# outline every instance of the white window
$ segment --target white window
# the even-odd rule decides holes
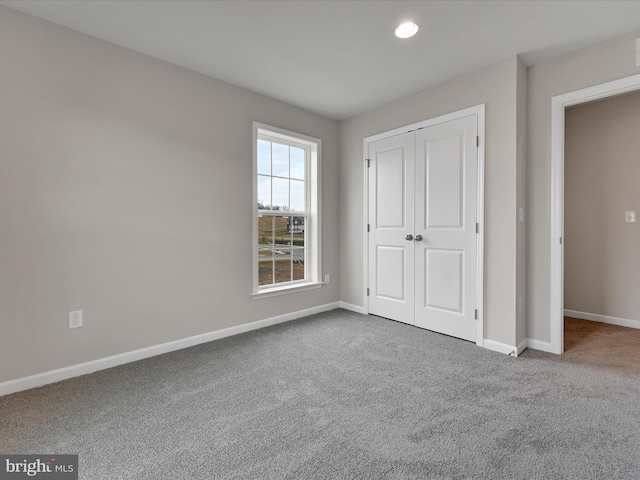
[[[255,122],[253,126],[254,140],[254,189],[253,294],[254,298],[264,297],[321,286],[321,247],[320,184],[321,140]]]

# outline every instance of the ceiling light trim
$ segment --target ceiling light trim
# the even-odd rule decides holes
[[[404,22],[397,27],[395,32],[396,37],[403,39],[409,38],[413,36],[417,33],[419,28],[417,24],[413,22]]]

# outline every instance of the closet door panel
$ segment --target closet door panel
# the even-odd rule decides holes
[[[414,324],[415,302],[414,277],[415,266],[414,247],[414,240],[407,240],[408,235],[413,239],[414,220],[414,203],[415,147],[413,133],[407,133],[370,143],[367,151],[370,162],[368,174],[369,205],[368,262],[369,313],[411,324]]]

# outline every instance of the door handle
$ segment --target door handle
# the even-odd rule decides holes
[[[414,238],[412,234],[409,234],[404,238],[409,241],[413,240],[413,238]]]
[[[423,240],[423,236],[421,235],[416,235],[415,238],[416,241],[421,241]]]

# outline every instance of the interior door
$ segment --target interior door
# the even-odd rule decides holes
[[[470,341],[476,341],[477,273],[477,177],[478,173],[477,114],[368,143],[369,170],[369,227],[368,262],[369,312],[378,315]]]
[[[414,196],[415,142],[413,133],[407,133],[372,142],[368,145],[369,173],[369,246],[368,253],[369,275],[369,313],[407,323],[413,324],[415,316],[414,279],[414,247],[413,243],[414,213]]]
[[[415,242],[415,325],[469,341],[476,341],[477,271],[477,177],[478,173],[477,116],[473,115],[416,131],[416,166],[415,237],[420,240]]]

